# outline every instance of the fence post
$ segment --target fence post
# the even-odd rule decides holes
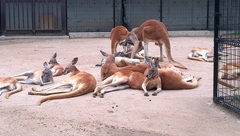
[[[214,81],[213,82],[213,100],[215,101],[216,96],[217,98],[218,84],[218,41],[219,43],[218,39],[219,35],[218,37],[219,26],[220,22],[219,24],[220,18],[219,20],[220,16],[220,8],[219,10],[220,5],[219,0],[215,0],[214,22],[214,66],[213,71],[214,69],[213,74],[214,74],[213,77]]]

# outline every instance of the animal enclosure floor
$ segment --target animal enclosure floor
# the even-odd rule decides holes
[[[42,87],[34,85],[23,85],[23,91],[12,95],[9,99],[5,99],[5,94],[2,94],[0,100],[0,135],[15,136],[15,135],[34,136],[50,135],[103,136],[159,136],[163,135],[176,136],[203,136],[207,135],[228,136],[240,135],[240,120],[239,116],[212,102],[213,92],[213,63],[201,62],[186,59],[187,55],[193,47],[198,47],[213,48],[213,38],[209,37],[170,37],[172,58],[186,66],[189,70],[180,70],[186,75],[193,75],[202,78],[199,83],[199,87],[191,90],[164,90],[156,96],[145,97],[142,90],[134,90],[128,89],[105,94],[105,98],[93,98],[91,93],[79,97],[47,101],[40,106],[37,105],[37,101],[41,96],[33,96],[28,94],[32,87],[42,88],[50,86],[49,85]],[[56,51],[57,53],[57,60],[65,67],[75,57],[79,58],[78,63],[75,65],[82,71],[86,71],[94,75],[98,83],[100,82],[100,68],[94,65],[101,62],[102,57],[99,50],[102,50],[110,53],[110,38],[84,38],[82,39],[26,39],[0,40],[1,63],[0,64],[0,77],[12,76],[21,72],[38,68],[43,68],[43,63],[49,60]],[[152,43],[148,47],[151,55],[159,55],[159,48]],[[66,75],[54,78],[56,84],[70,75]],[[169,61],[164,57],[164,61],[159,64],[165,64]],[[119,46],[117,50],[123,50]]]

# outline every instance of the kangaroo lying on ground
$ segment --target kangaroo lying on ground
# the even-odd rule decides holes
[[[195,47],[197,48],[193,48],[190,53],[189,53],[187,57],[188,59],[200,61],[213,62],[214,52],[214,50],[213,49],[205,48],[201,48]],[[209,59],[210,58],[212,59]]]
[[[70,64],[64,69],[63,74],[65,75],[69,73],[71,73],[70,76],[63,81],[51,87],[44,89],[40,89],[32,88],[32,91],[31,91],[27,94],[32,95],[49,95],[43,97],[38,100],[38,105],[40,105],[44,102],[48,100],[59,99],[75,97],[85,94],[90,93],[88,92],[93,92],[96,86],[96,80],[93,75],[83,71],[79,71],[75,65],[77,63],[78,59],[79,58],[74,58]]]
[[[117,48],[118,44],[122,42],[124,39],[125,41],[125,39],[129,32],[124,26],[118,25],[120,26],[116,26],[114,29],[113,27],[110,34],[111,44],[111,53],[113,54],[117,52]]]
[[[44,70],[40,69],[38,69],[31,71],[27,71],[13,76],[17,81],[18,79],[18,82],[25,84],[30,84],[41,85],[41,86],[53,83],[54,81],[53,82],[53,77],[51,69],[54,66],[48,67],[48,66],[47,62],[44,62],[43,67],[44,65]]]
[[[159,68],[158,72],[160,76],[162,84],[162,89],[170,90],[185,89],[192,89],[197,87],[198,85],[198,80],[202,79],[201,78],[197,78],[193,76],[186,77],[186,76],[176,68],[175,68],[173,64],[168,64],[166,65],[160,67],[162,68]],[[130,66],[122,67],[120,68],[115,65],[114,60],[114,56],[112,55],[106,54],[106,63],[102,66],[101,71],[101,75],[102,81],[111,76],[115,73],[122,70],[128,70],[136,72],[144,73],[145,71],[148,67],[148,65],[144,63],[145,64],[139,64],[134,66]]]
[[[57,61],[56,59],[57,55],[57,53],[54,53],[54,54],[51,59],[50,58],[49,64],[53,65],[52,66],[51,70],[53,74],[53,78],[54,77],[62,75],[62,73],[64,69]]]
[[[226,64],[219,70],[218,75],[218,83],[219,83],[230,88],[232,88],[230,89],[234,91],[237,90],[239,87],[237,83],[237,86],[230,83],[231,82],[226,80],[235,80],[240,77],[240,62],[231,62],[233,63],[228,63]]]
[[[118,53],[114,53],[113,55],[115,59],[114,63],[115,63],[117,67],[121,67],[133,65],[140,64],[140,60],[138,59],[132,59],[124,56],[126,55],[122,52],[116,52]],[[101,66],[105,63],[106,59],[104,58],[102,59],[100,64],[96,64],[96,66]],[[100,50],[100,52],[105,58],[106,56],[108,54]]]
[[[145,72],[146,74],[145,76],[144,74],[139,72],[135,72],[129,69],[121,70],[117,72],[100,83],[95,89],[93,95],[93,97],[96,97],[98,95],[101,97],[103,97],[105,93],[106,92],[124,89],[128,88],[137,89],[143,89],[144,91],[144,96],[149,96],[147,89],[152,89],[157,88],[157,89],[153,94],[153,95],[157,95],[161,90],[161,80],[158,74],[158,63],[152,64],[154,63],[150,62],[151,63],[149,67],[148,67]],[[114,88],[107,89],[103,89],[107,87],[112,87]]]
[[[7,100],[10,96],[11,95],[18,92],[22,91],[22,85],[19,83],[18,83],[16,79],[12,77],[0,77],[0,95],[5,92],[6,92],[5,98],[6,96]]]
[[[101,70],[101,80],[103,80],[112,75],[118,71],[121,70],[126,69],[136,72],[144,73],[144,72],[148,66],[147,64],[143,63],[131,66],[119,67],[118,68],[116,64],[115,63],[115,59],[114,55],[110,54],[108,54],[102,51],[101,53],[103,53],[103,56],[106,56],[105,63],[102,65]]]
[[[178,62],[174,61],[171,55],[170,41],[168,36],[168,32],[166,26],[161,22],[157,20],[148,20],[143,23],[143,24],[136,28],[132,29],[132,30],[128,35],[126,39],[126,41],[131,40],[134,45],[133,52],[132,50],[131,58],[133,58],[136,53],[139,49],[139,45],[140,47],[141,45],[142,40],[144,43],[144,55],[147,56],[148,56],[148,44],[149,42],[153,42],[160,47],[160,61],[163,61],[162,45],[164,45],[166,53],[166,55],[170,63],[171,63],[175,66],[180,68],[187,69],[185,66]],[[127,45],[125,44],[125,49]]]

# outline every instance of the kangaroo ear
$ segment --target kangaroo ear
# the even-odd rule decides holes
[[[154,57],[154,67],[158,68],[159,66],[159,57]]]
[[[117,52],[112,55],[115,57],[119,57],[117,56],[123,57],[123,52]]]
[[[57,57],[57,53],[53,53],[55,54],[51,57],[53,58],[56,58]]]
[[[109,55],[105,52],[101,50],[100,49],[100,53],[104,56],[105,56]]]
[[[48,66],[47,62],[44,62],[43,64],[44,68],[47,68]]]
[[[72,60],[71,65],[75,65],[77,63],[78,59],[77,57],[76,57]]]

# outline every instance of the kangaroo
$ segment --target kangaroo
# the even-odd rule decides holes
[[[117,47],[119,43],[120,43],[125,39],[129,32],[124,26],[118,25],[120,26],[117,26],[113,28],[112,29],[110,33],[111,45],[111,53],[113,54],[117,52]]]
[[[170,63],[171,63],[175,66],[183,69],[187,69],[185,66],[180,63],[175,61],[172,57],[171,54],[170,41],[168,36],[168,32],[166,26],[161,22],[157,20],[148,20],[138,27],[131,30],[126,39],[127,40],[131,40],[134,45],[133,52],[132,50],[131,58],[133,58],[136,53],[139,49],[140,44],[143,40],[144,44],[144,55],[147,56],[148,56],[148,44],[149,42],[153,42],[160,47],[160,61],[163,61],[162,45],[164,45],[165,49],[166,55]],[[125,43],[125,49],[127,45]]]
[[[157,89],[152,95],[156,96],[161,90],[161,81],[158,74],[158,64],[156,65],[150,64],[150,65],[146,70],[146,75],[143,75],[145,74],[139,72],[135,72],[131,70],[127,69],[118,71],[113,75],[109,77],[100,83],[95,89],[93,95],[93,97],[96,97],[98,94],[101,98],[104,96],[105,92],[113,91],[117,90],[130,88],[135,89],[140,89],[144,90],[144,96],[149,96],[147,89],[152,89],[157,88]],[[107,89],[103,89],[107,87],[112,87],[114,88]]]
[[[53,78],[54,77],[62,75],[62,73],[64,69],[57,61],[56,59],[57,55],[57,53],[54,53],[54,54],[48,63],[49,64],[51,64],[53,66],[51,70],[53,74]]]
[[[138,59],[132,59],[124,56],[126,55],[122,52],[116,52],[118,53],[114,53],[113,55],[115,59],[114,63],[115,63],[117,67],[122,67],[132,65],[140,64],[140,60]],[[96,64],[96,66],[101,66],[105,63],[106,59],[104,58],[102,59],[100,64]],[[106,56],[108,54],[100,50],[100,52],[105,58]]]
[[[208,62],[213,62],[214,52],[214,50],[213,49],[205,48],[200,48],[196,47],[195,49],[194,47],[188,55],[187,58],[193,60]],[[213,59],[208,59],[211,58]]]
[[[238,89],[239,87],[232,84],[225,80],[233,80],[237,79],[240,75],[240,62],[231,62],[233,63],[228,63],[224,65],[223,66],[219,71],[218,74],[218,83],[219,83],[227,87],[231,88],[232,91],[234,91]]]
[[[40,69],[32,70],[33,71],[28,71],[12,76],[13,77],[19,82],[23,84],[30,84],[41,85],[41,86],[50,84],[54,82],[52,72],[51,70],[53,66],[49,67],[48,66],[47,62],[44,62],[43,67],[44,65],[44,70]]]
[[[11,95],[18,92],[22,91],[22,85],[19,83],[18,82],[15,78],[11,77],[0,77],[0,95],[5,92],[6,92],[5,98],[6,96],[7,100],[10,96]]]
[[[64,75],[70,73],[70,77],[67,78],[61,82],[48,88],[44,89],[40,89],[32,88],[32,92],[31,90],[28,94],[31,95],[49,95],[43,97],[38,100],[37,104],[40,105],[44,102],[48,100],[59,99],[75,97],[89,93],[94,91],[94,90],[96,86],[96,80],[92,74],[83,71],[79,71],[75,65],[77,63],[78,59],[77,57],[73,59],[70,64],[66,66],[63,72]]]
[[[114,55],[110,54],[108,54],[105,52],[101,51],[101,54],[102,52],[103,56],[106,56],[105,63],[102,65],[101,70],[101,80],[103,80],[117,72],[117,71],[125,69],[131,70],[135,72],[145,73],[143,72],[147,69],[148,65],[144,63],[139,64],[131,66],[119,67],[118,68],[116,64],[115,63],[115,59]]]

